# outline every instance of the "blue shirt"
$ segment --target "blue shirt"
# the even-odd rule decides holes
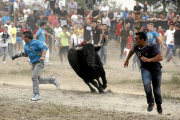
[[[45,30],[41,28],[40,27],[36,34],[38,38],[38,40],[42,41],[44,44],[46,40],[45,35]]]
[[[6,23],[6,21],[8,20],[12,21],[11,20],[10,16],[5,17],[7,16],[3,16],[1,20],[1,22],[2,20],[5,25]]]
[[[146,35],[148,39],[148,41],[154,43],[152,44],[157,44],[157,40],[156,37],[160,35],[156,32],[154,31],[150,32],[147,32]]]
[[[10,2],[13,3],[11,2],[15,2],[15,0],[11,0]],[[13,5],[11,5],[11,9],[13,9]]]
[[[128,13],[129,15],[129,11],[125,12],[124,10],[123,13],[123,19],[125,20],[127,16]]]
[[[144,16],[146,15],[142,15],[141,19],[144,20],[148,20],[149,18],[149,16],[148,15]],[[142,23],[142,26],[146,28],[147,27],[147,23]]]
[[[32,39],[30,42],[25,44],[24,48],[24,52],[26,55],[26,56],[30,58],[30,62],[33,63],[40,62],[41,55],[35,55],[43,51],[44,50],[46,50],[47,52],[48,49],[46,45],[47,44],[45,44],[42,42],[38,40]]]
[[[137,55],[141,63],[141,68],[143,68],[147,70],[151,73],[157,74],[156,73],[160,71],[161,71],[162,66],[161,65],[159,62],[143,62],[141,59],[142,55],[143,56],[147,58],[152,58],[159,54],[160,53],[161,53],[159,50],[158,46],[154,44],[147,42],[147,44],[144,48],[140,48],[136,45],[135,44],[132,50],[137,54]]]
[[[48,9],[45,13],[46,14],[44,15],[49,17],[51,14],[52,9],[49,13]]]

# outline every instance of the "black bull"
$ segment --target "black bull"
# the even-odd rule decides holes
[[[89,87],[92,93],[97,91],[90,85],[90,83],[96,87],[98,89],[99,93],[104,93],[103,88],[104,90],[107,86],[107,82],[105,72],[100,58],[98,54],[97,53],[103,45],[97,45],[95,46],[91,44],[83,44],[82,47],[74,47],[69,50],[68,55],[68,59],[71,66],[78,76],[82,78],[84,81]],[[102,80],[103,84],[102,85],[99,79],[101,76]],[[96,78],[97,82],[95,80]]]

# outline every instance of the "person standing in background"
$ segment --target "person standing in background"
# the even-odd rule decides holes
[[[15,52],[16,50],[20,51],[20,47],[22,43],[22,39],[21,35],[22,37],[21,32],[22,28],[23,28],[19,20],[17,23],[16,29],[17,33],[16,35],[16,39]]]
[[[33,4],[33,8],[34,16],[35,18],[35,16],[41,5],[40,6],[40,1],[36,0],[34,0]]]
[[[17,32],[15,27],[15,23],[13,22],[11,22],[12,29],[11,27],[10,34],[11,34],[13,38],[13,43],[12,40],[9,40],[8,42],[9,56],[12,57],[13,55],[13,50],[14,46],[16,43],[16,36]]]

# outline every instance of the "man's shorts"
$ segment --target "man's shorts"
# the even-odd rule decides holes
[[[69,46],[62,46],[64,47],[60,47],[59,53],[62,53],[67,52],[67,54],[69,50]]]
[[[120,43],[120,36],[118,35],[116,35],[116,42],[119,43]]]
[[[167,47],[167,48],[172,50],[173,49],[173,45],[168,44]]]
[[[22,43],[22,37],[16,37],[16,42],[18,43]]]

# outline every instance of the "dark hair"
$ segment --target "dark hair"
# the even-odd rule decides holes
[[[25,38],[28,37],[29,39],[33,39],[33,35],[31,31],[25,31],[23,34]]]
[[[179,23],[175,25],[177,28],[180,28],[180,24]]]
[[[135,29],[139,31],[140,30],[139,27],[135,27]]]
[[[44,26],[46,23],[45,22],[41,22],[40,25],[40,27]]]
[[[6,28],[8,28],[8,26],[4,26],[4,30]]]
[[[138,35],[140,40],[142,40],[142,38],[145,42],[147,38],[147,37],[145,33],[143,32],[139,32],[135,34]]]
[[[64,24],[63,29],[64,27],[67,28],[67,25],[65,25]]]
[[[95,20],[93,20],[93,23],[97,23],[97,21]]]

